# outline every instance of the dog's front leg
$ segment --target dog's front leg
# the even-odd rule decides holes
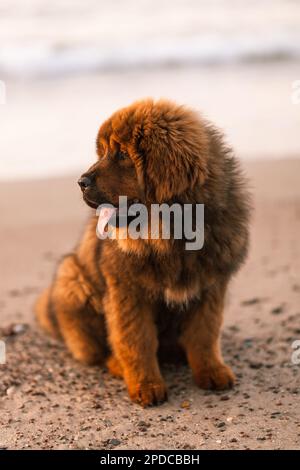
[[[209,291],[203,294],[201,301],[194,303],[188,313],[187,318],[180,340],[181,344],[185,350],[196,384],[201,388],[222,390],[230,387],[234,384],[235,378],[233,373],[223,360],[220,347],[220,331],[222,323],[224,300],[226,289],[226,285],[216,285]]]
[[[122,286],[112,283],[108,288],[107,296],[105,302],[105,309],[109,338],[114,357],[118,361],[132,401],[139,403],[143,406],[154,405],[164,402],[167,398],[167,394],[166,387],[160,372],[157,356],[158,343],[156,327],[153,318],[151,305],[146,301],[141,292],[130,286]]]

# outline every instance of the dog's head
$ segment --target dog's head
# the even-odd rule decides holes
[[[149,99],[137,102],[116,112],[101,126],[97,138],[97,145],[98,161],[82,175],[79,181],[85,202],[91,207],[96,208],[101,204],[108,203],[117,207],[119,200],[119,196],[127,196],[128,204],[139,201],[144,204],[170,202],[177,200],[186,192],[193,190],[194,186],[201,183],[205,180],[207,169],[208,139],[205,129],[198,117],[193,111],[165,100],[155,102]]]

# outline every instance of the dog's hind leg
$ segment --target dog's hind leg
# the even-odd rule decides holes
[[[52,316],[59,332],[71,353],[79,361],[86,364],[102,364],[107,353],[106,336],[104,317],[101,313],[101,305],[96,293],[93,290],[91,285],[84,275],[81,268],[78,264],[74,255],[70,255],[64,259],[59,268],[53,285],[51,289],[49,302],[52,312]],[[43,301],[43,293],[37,305],[37,315],[41,325],[49,331],[46,315],[41,313]]]
[[[42,292],[37,301],[35,305],[35,313],[38,321],[42,328],[53,337],[57,339],[61,338],[61,336],[58,325],[56,317],[52,303],[52,289],[49,287]]]

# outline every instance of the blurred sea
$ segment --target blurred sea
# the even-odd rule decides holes
[[[109,0],[23,0],[0,0],[0,77],[52,76],[133,67],[180,65],[197,65],[257,62],[279,60],[293,60],[300,57],[300,0]]]
[[[300,158],[300,106],[292,103],[291,96],[294,82],[300,79],[300,0],[50,0],[0,0],[0,90],[6,88],[6,100],[0,96],[0,180],[26,179],[73,174],[80,175],[95,159],[95,137],[100,124],[115,110],[145,96],[166,97],[191,106],[205,115],[224,131],[228,140],[242,159]]]

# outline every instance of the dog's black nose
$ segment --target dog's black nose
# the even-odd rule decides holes
[[[78,183],[82,191],[86,190],[85,189],[91,185],[91,183],[92,183],[90,178],[86,176],[81,177],[78,181]]]

